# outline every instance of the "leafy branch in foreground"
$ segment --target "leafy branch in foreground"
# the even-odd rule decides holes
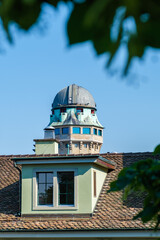
[[[0,18],[3,28],[7,34],[9,40],[12,41],[12,34],[10,30],[10,26],[12,23],[16,23],[18,27],[27,31],[34,25],[36,24],[43,10],[43,4],[48,4],[56,9],[57,9],[59,2],[66,4],[69,2],[72,3],[72,7],[71,14],[68,20],[67,31],[70,45],[87,41],[91,41],[98,56],[99,54],[109,53],[109,60],[106,56],[107,66],[109,66],[118,52],[121,45],[125,46],[128,52],[128,56],[123,73],[127,74],[131,61],[136,57],[142,58],[145,52],[146,48],[150,47],[160,49],[160,31],[158,31],[160,23],[160,1],[154,0],[129,1],[127,0],[81,0],[0,0]]]
[[[155,221],[156,225],[155,229],[157,229],[160,222],[160,160],[156,159],[156,155],[160,153],[160,145],[158,145],[153,152],[154,158],[155,159],[149,158],[145,160],[141,160],[135,163],[129,167],[125,168],[119,173],[118,178],[117,180],[111,183],[109,192],[118,191],[123,190],[123,196],[125,200],[132,193],[143,193],[144,197],[143,208],[144,209],[137,214],[133,219],[141,218],[141,220],[145,223],[152,220]]]

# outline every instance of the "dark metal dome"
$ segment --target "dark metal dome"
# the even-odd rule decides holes
[[[53,109],[65,106],[76,105],[87,107],[96,108],[96,105],[93,97],[89,92],[89,91],[82,87],[75,85],[77,84],[73,84],[67,87],[66,87],[59,92],[57,94],[54,99],[52,106]]]

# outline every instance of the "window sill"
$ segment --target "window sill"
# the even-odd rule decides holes
[[[57,207],[51,206],[37,206],[33,207],[33,210],[48,210],[52,211],[56,210],[54,211],[59,210],[59,211],[66,210],[78,210],[78,207],[74,206],[55,206]]]

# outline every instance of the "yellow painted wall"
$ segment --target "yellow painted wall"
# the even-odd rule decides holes
[[[43,142],[36,142],[35,147],[35,151],[37,155],[40,154],[57,154],[58,152],[58,144],[57,142],[47,141],[46,142],[42,141]]]

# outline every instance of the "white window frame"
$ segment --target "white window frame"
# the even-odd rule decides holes
[[[78,170],[75,168],[66,169],[62,168],[57,168],[55,169],[51,168],[49,169],[39,168],[33,170],[33,210],[73,210],[71,209],[75,210],[78,209],[78,198],[77,193],[78,195],[77,187],[78,183],[77,182],[77,174]],[[58,202],[58,185],[57,172],[74,172],[74,205],[59,205]],[[38,187],[36,175],[37,172],[52,172],[53,174],[53,205],[38,205],[37,192],[38,194]]]

